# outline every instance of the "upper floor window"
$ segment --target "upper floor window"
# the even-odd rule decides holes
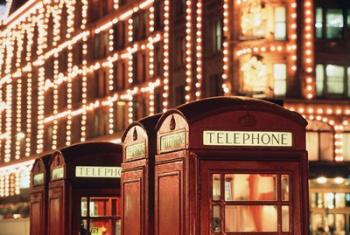
[[[255,0],[251,1],[243,1],[241,5],[240,31],[239,38],[242,40],[251,40],[263,38],[279,40],[285,40],[287,37],[287,33],[286,26],[287,22],[286,13],[287,12],[286,7],[281,5],[277,6],[275,5],[269,4],[261,0]]]
[[[348,131],[344,133],[343,132],[342,143],[342,148],[343,160],[346,161],[350,161],[350,132]]]
[[[141,11],[141,12],[134,15],[133,18],[133,41],[136,41],[145,39],[146,35],[146,13],[143,11]]]
[[[326,18],[327,24],[326,22],[327,28],[327,39],[340,38],[342,37],[343,32],[344,22],[343,13],[341,9],[328,9],[327,12]]]
[[[239,91],[241,94],[260,98],[267,97],[277,97],[285,96],[286,92],[287,68],[285,63],[276,63],[273,61],[265,62],[263,55],[254,55],[249,58],[243,57],[240,62],[240,87]]]
[[[220,74],[214,74],[209,77],[207,88],[208,96],[210,97],[223,95],[222,82],[222,75]]]
[[[155,10],[155,21],[154,19],[155,24],[154,27],[156,31],[161,30],[163,29],[164,23],[164,12],[163,14],[164,8],[164,2],[162,1],[156,1],[154,6]]]
[[[313,121],[308,124],[307,128],[306,139],[306,146],[308,153],[308,157],[310,161],[334,161],[334,144],[333,140],[334,134],[333,128],[323,122]]]
[[[316,84],[317,96],[321,96],[342,97],[350,97],[350,67],[346,70],[344,66],[340,65],[327,65],[317,64],[316,67]]]
[[[175,17],[176,20],[184,19],[184,15],[186,10],[186,0],[181,0],[177,1],[174,1]]]
[[[121,21],[113,25],[113,46],[114,50],[118,50],[124,48],[125,46],[126,37],[125,26],[125,22]]]
[[[108,11],[112,8],[110,5],[109,0],[90,0],[89,5],[89,18],[90,22],[92,22],[96,21],[105,16],[110,12]]]
[[[275,39],[278,40],[285,40],[287,35],[286,24],[286,8],[282,6],[281,6],[274,8],[274,13],[275,19],[274,21],[275,25],[274,29],[275,35]]]
[[[175,59],[176,67],[181,67],[185,65],[185,49],[186,51],[185,42],[185,37],[177,37],[175,41],[175,51],[176,51],[175,55]]]
[[[47,30],[47,45],[49,49],[53,44],[54,37],[53,30]],[[53,16],[50,14],[48,21],[48,28],[52,28],[54,27],[54,23]],[[38,41],[34,39],[33,41]]]
[[[345,23],[344,21],[346,12],[342,9],[326,9],[319,7],[317,8],[316,9],[316,17],[315,21],[316,35],[317,38],[332,39],[339,39],[343,38],[344,32]],[[349,19],[348,19],[347,22],[349,26]]]
[[[83,5],[82,1],[76,1],[75,5],[74,14],[75,12],[74,17],[74,28],[77,30],[79,30],[81,26],[82,22],[82,9]]]
[[[220,19],[218,19],[212,23],[211,26],[210,38],[211,40],[210,44],[211,46],[211,53],[215,54],[216,53],[221,51],[222,49],[223,38],[222,27],[222,20]]]
[[[60,39],[62,40],[66,38],[67,34],[67,28],[68,28],[67,26],[68,14],[66,5],[64,5],[62,9],[61,15],[60,28]]]
[[[175,88],[175,105],[180,105],[185,103],[185,95],[186,97],[185,90],[185,86],[182,85]]]

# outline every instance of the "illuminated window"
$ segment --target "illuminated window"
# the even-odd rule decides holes
[[[350,161],[350,132],[345,132],[347,133],[343,133],[342,144],[342,152],[344,161]]]
[[[286,26],[286,8],[284,7],[276,7],[275,10],[275,39],[280,40],[285,40],[287,35]]]
[[[316,33],[316,37],[318,38],[322,38],[323,32],[323,9],[321,8],[316,8],[316,19],[315,23]]]
[[[212,53],[216,53],[222,50],[223,35],[222,30],[222,23],[221,19],[219,19],[214,22],[212,26]]]
[[[334,161],[334,132],[332,128],[328,125],[324,123],[316,121],[313,121],[308,124],[306,135],[306,145],[308,153],[308,157],[310,161]]]
[[[327,25],[326,23],[327,28],[326,37],[328,39],[337,39],[342,38],[343,34],[344,20],[343,15],[343,11],[340,9],[328,9],[326,14]]]
[[[287,68],[286,64],[275,64],[273,65],[274,77],[274,94],[277,96],[284,96],[286,93],[286,84],[287,72]]]
[[[344,28],[346,20],[344,13],[346,12],[341,9],[330,9],[318,7],[317,9],[316,7],[315,25],[316,37],[318,38],[331,39],[339,39],[343,38],[344,34]]]
[[[322,96],[324,92],[324,82],[325,78],[324,71],[324,66],[320,64],[319,64],[317,65],[316,66],[316,86],[317,96]]]
[[[344,92],[344,88],[345,70],[343,66],[329,65],[326,66],[327,86],[327,90],[329,94],[343,94]]]
[[[277,63],[265,62],[264,56],[260,55],[253,55],[247,61],[247,57],[243,57],[241,60],[242,64],[240,68],[241,71],[240,76],[240,94],[261,98],[266,97],[280,97],[286,95],[286,87],[287,71],[286,64],[282,63]]]
[[[346,86],[347,81],[345,72],[345,67],[340,65],[327,65],[318,64],[316,67],[316,82],[317,96],[321,97],[324,96],[337,97],[341,98],[345,96],[350,96],[350,87]]]

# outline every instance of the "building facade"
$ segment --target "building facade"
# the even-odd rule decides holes
[[[23,214],[20,209],[26,210],[25,193],[29,185],[29,172],[33,159],[58,148],[81,142],[99,140],[120,142],[121,134],[128,124],[144,116],[164,111],[176,105],[207,97],[222,95],[240,95],[270,100],[302,114],[309,122],[307,137],[310,162],[310,175],[311,229],[316,234],[317,230],[342,234],[350,230],[350,190],[348,184],[350,149],[349,119],[350,115],[350,4],[345,0],[132,0],[40,0],[19,1],[8,1],[6,18],[0,31],[0,197],[2,214]]]

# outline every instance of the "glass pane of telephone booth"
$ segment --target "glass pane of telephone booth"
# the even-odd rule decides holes
[[[116,197],[81,197],[81,216],[80,231],[80,235],[121,235],[121,222],[120,203],[120,199]]]
[[[257,200],[262,201],[273,201],[277,200],[277,175],[261,174],[225,174],[225,201],[253,201]]]
[[[253,206],[249,205],[245,206],[242,205],[238,206],[225,206],[225,231],[228,232],[277,232],[277,207],[268,205],[264,206]]]

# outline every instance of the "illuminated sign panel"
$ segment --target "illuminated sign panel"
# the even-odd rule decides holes
[[[95,166],[76,166],[75,171],[75,176],[78,178],[120,178],[121,176],[121,167],[113,167]]]
[[[130,145],[125,148],[126,154],[125,152],[126,159],[130,159],[135,158],[145,157],[146,153],[146,149],[145,142],[141,142],[143,143],[138,143]]]
[[[221,131],[207,130],[203,132],[203,145],[212,146],[240,146],[273,147],[292,147],[292,133],[288,132],[271,132],[249,131]]]
[[[180,149],[185,148],[186,144],[186,135],[185,131],[183,131],[181,132],[174,133],[167,135],[161,136],[160,139],[160,152],[163,152],[176,150]]]
[[[33,177],[33,185],[35,185],[35,186],[44,184],[44,173],[37,173],[39,174],[35,174]]]
[[[62,167],[58,167],[60,168],[56,168],[52,169],[51,174],[51,178],[52,180],[56,180],[64,178],[64,168]]]

